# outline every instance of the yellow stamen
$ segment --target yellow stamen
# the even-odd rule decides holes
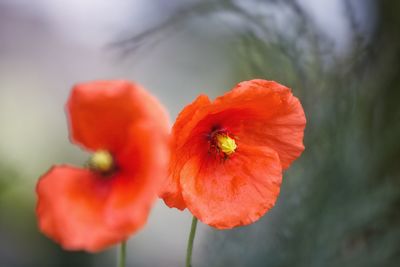
[[[93,154],[89,160],[89,167],[94,170],[102,173],[106,173],[111,171],[114,167],[114,163],[112,155],[107,151],[105,150],[98,150]]]
[[[237,147],[237,146],[234,139],[225,134],[217,134],[216,138],[217,140],[217,145],[219,149],[227,155],[230,155],[234,153]]]

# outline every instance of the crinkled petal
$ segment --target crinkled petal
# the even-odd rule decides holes
[[[201,108],[208,105],[210,102],[207,96],[201,94],[196,100],[184,108],[180,113],[174,125],[172,130],[171,147],[171,153],[169,169],[169,176],[166,180],[159,195],[169,207],[174,207],[182,210],[186,208],[185,204],[182,197],[181,190],[179,182],[179,174],[181,166],[186,162],[187,158],[184,154],[180,154],[181,149],[180,148],[182,139],[185,140],[185,136],[190,133],[185,132],[185,127],[188,122],[189,124],[193,117],[199,110]]]
[[[193,214],[193,215],[206,224],[222,229],[253,223],[273,207],[279,194],[282,177],[282,170],[277,153],[268,147],[260,147],[250,146],[240,143],[236,152],[226,160],[216,158],[212,156],[204,157],[204,155],[194,156],[185,164],[180,173],[180,179],[183,197],[188,208]]]
[[[290,89],[276,82],[256,79],[240,83],[232,90],[220,97],[210,104],[199,107],[197,111],[193,113],[190,121],[182,124],[181,135],[178,140],[179,146],[183,146],[187,142],[197,133],[201,131],[210,131],[211,127],[218,126],[228,130],[249,144],[268,146],[273,149],[278,153],[283,169],[288,168],[291,163],[300,156],[304,149],[303,140],[306,121],[304,111],[300,102],[297,98],[293,96]]]
[[[209,156],[214,153],[210,150],[210,133],[217,129],[228,133],[238,142],[238,152],[242,149],[243,144],[252,147],[256,156],[261,158],[263,153],[257,153],[257,148],[268,153],[276,153],[278,160],[273,161],[275,165],[271,165],[275,169],[284,170],[304,151],[303,138],[306,121],[303,109],[298,99],[292,95],[290,89],[273,81],[257,80],[251,80],[237,85],[234,89],[210,103],[205,96],[200,97],[206,101],[197,100],[186,108],[191,112],[181,112],[187,116],[178,116],[173,131],[171,152],[170,173],[164,192],[168,192],[161,195],[170,207],[177,207],[181,209],[187,207],[197,216],[205,222],[220,228],[228,228],[236,225],[228,220],[228,224],[224,225],[223,216],[213,219],[211,214],[203,215],[211,205],[196,205],[196,201],[205,201],[210,198],[212,194],[225,193],[229,196],[229,190],[226,192],[213,190],[211,184],[204,182],[202,191],[195,191],[193,184],[196,176],[196,184],[211,177],[210,181],[217,181],[215,173],[227,180],[231,177],[236,177],[234,172],[226,171],[224,174],[218,171],[223,167],[214,168],[212,164],[218,164]],[[247,165],[236,160],[236,165],[230,168],[238,173],[242,170],[248,173]],[[269,168],[254,164],[252,168],[261,174],[270,175]],[[246,163],[247,161],[244,156],[235,152],[227,161],[226,166],[241,156]],[[251,223],[249,217],[244,217],[237,225]],[[216,204],[214,212],[225,215],[224,210],[219,212]],[[214,185],[223,187],[220,183],[215,182]],[[254,157],[254,162],[260,162],[260,160]],[[260,207],[254,201],[254,207]],[[194,173],[200,168],[199,174]],[[249,159],[252,154],[246,154]],[[252,214],[250,218],[258,217]],[[206,167],[202,167],[206,161]],[[244,190],[243,195],[247,195]]]
[[[239,84],[231,91],[223,96],[216,99],[215,105],[221,105],[225,109],[236,110],[240,108],[243,117],[240,122],[240,126],[236,121],[233,122],[235,129],[232,129],[245,143],[257,145],[262,145],[267,146],[273,149],[278,153],[283,169],[287,169],[293,161],[300,156],[304,149],[303,140],[306,121],[305,115],[300,102],[291,92],[289,88],[272,81],[258,80],[251,80]],[[227,126],[232,122],[226,121]],[[235,116],[230,117],[235,118]]]

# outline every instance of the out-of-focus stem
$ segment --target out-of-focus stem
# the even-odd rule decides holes
[[[119,256],[119,262],[118,267],[125,267],[126,265],[126,242],[125,240],[121,242]]]

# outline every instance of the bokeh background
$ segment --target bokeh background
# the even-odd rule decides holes
[[[172,122],[183,107],[202,92],[214,97],[228,90],[242,80],[257,78],[276,80],[290,87],[303,103],[308,122],[305,137],[306,149],[302,156],[285,174],[281,195],[274,209],[253,225],[226,231],[218,231],[200,223],[195,241],[194,266],[302,266],[306,267],[333,266],[400,266],[400,2],[395,0],[216,0],[212,1],[144,0],[0,0],[0,267],[42,266],[89,267],[115,266],[116,248],[97,254],[65,251],[38,232],[34,211],[36,199],[34,190],[37,178],[55,163],[69,163],[81,165],[89,155],[69,143],[64,107],[71,86],[76,82],[96,79],[125,78],[137,81],[150,90],[168,108]],[[144,230],[130,239],[128,246],[128,266],[165,267],[183,266],[186,244],[191,218],[189,213],[166,208],[162,201],[158,201]]]

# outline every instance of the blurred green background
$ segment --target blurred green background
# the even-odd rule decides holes
[[[42,266],[115,266],[116,250],[111,249],[99,254],[65,251],[38,232],[34,210],[36,201],[34,190],[37,179],[53,164],[65,162],[80,165],[87,159],[87,154],[69,143],[64,107],[71,86],[76,82],[96,79],[125,78],[138,81],[161,100],[170,112],[171,122],[183,107],[202,92],[214,97],[228,90],[240,81],[255,78],[274,80],[289,86],[302,101],[308,121],[305,136],[306,151],[285,174],[282,192],[274,209],[253,225],[226,231],[218,231],[200,223],[196,237],[193,266],[305,266],[387,266],[400,267],[400,2],[393,0],[246,0],[184,1],[140,0],[70,0],[0,0],[0,267]],[[144,230],[130,239],[128,250],[128,266],[183,266],[186,243],[191,217],[190,213],[168,209],[160,200],[155,207]]]

